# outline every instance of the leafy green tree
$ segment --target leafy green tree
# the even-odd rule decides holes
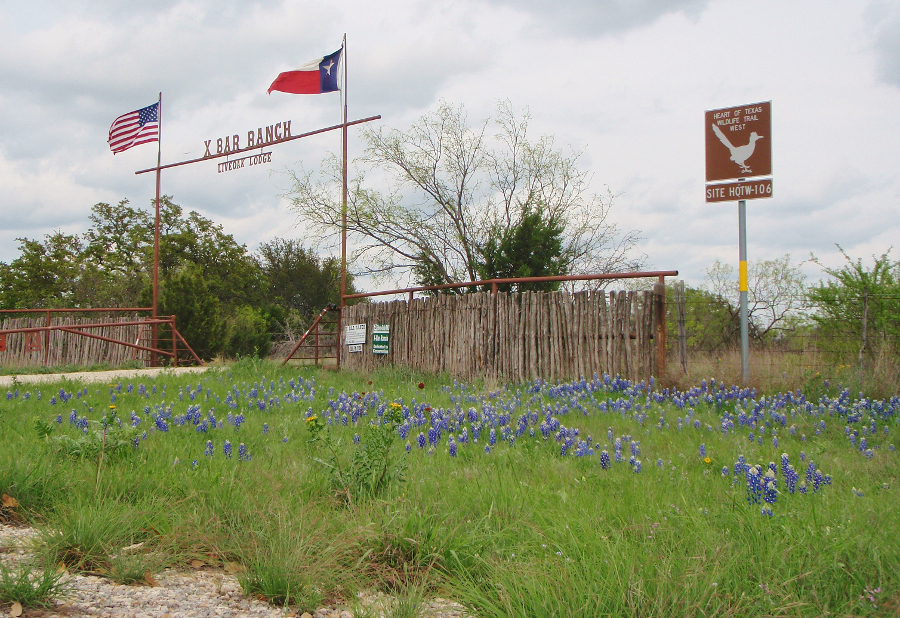
[[[864,265],[861,258],[853,259],[839,246],[846,262],[842,268],[821,267],[832,279],[820,282],[808,290],[807,297],[816,310],[810,317],[819,328],[819,346],[840,357],[856,355],[863,361],[879,348],[891,350],[895,355],[900,348],[900,264],[889,259],[889,251],[875,258],[871,268]],[[822,266],[818,259],[813,256],[812,261]]]
[[[256,357],[263,357],[267,355],[270,349],[272,340],[270,325],[270,316],[263,309],[245,305],[237,308],[227,319],[225,354],[230,357],[235,358],[251,356]]]
[[[564,255],[564,225],[559,221],[543,215],[539,210],[526,207],[515,224],[508,228],[496,226],[492,229],[486,243],[478,249],[481,257],[476,269],[481,279],[553,276],[566,274],[567,261]],[[504,291],[555,290],[559,288],[559,282],[543,282],[519,284],[501,284],[498,288]]]
[[[188,262],[174,271],[169,273],[160,289],[160,315],[176,315],[176,328],[190,345],[201,359],[210,359],[221,353],[226,345],[226,325],[221,314],[221,303],[211,288],[198,265]]]
[[[686,343],[688,350],[705,351],[713,351],[732,348],[740,344],[740,326],[738,310],[724,298],[705,289],[685,286],[685,331],[687,339]],[[674,349],[678,334],[677,311],[674,290],[670,285],[666,290],[668,344]],[[755,329],[751,323],[751,332]]]
[[[340,305],[340,261],[332,257],[321,259],[313,250],[304,248],[300,240],[277,238],[267,243],[261,243],[256,258],[267,284],[267,295],[272,303],[295,313],[303,320],[308,320],[317,314],[329,303]],[[353,276],[348,274],[347,281],[347,294],[353,294],[357,291],[353,284]]]
[[[0,263],[0,295],[3,308],[50,308],[74,306],[76,282],[82,271],[82,243],[76,235],[68,235],[56,230],[53,234],[46,235],[44,242],[23,238],[18,238],[20,255],[8,265]]]

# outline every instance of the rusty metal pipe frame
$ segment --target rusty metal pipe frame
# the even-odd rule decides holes
[[[344,296],[345,300],[387,295],[404,294],[409,294],[410,299],[415,292],[433,291],[487,285],[491,285],[493,293],[496,293],[496,285],[511,283],[530,283],[564,281],[581,281],[644,278],[658,278],[661,282],[666,277],[673,277],[679,275],[677,270],[670,271],[629,272],[621,273],[608,273],[588,275],[570,275],[491,279],[487,280],[416,287],[374,292],[353,294]]]
[[[134,344],[91,333],[87,333],[65,327],[57,329],[58,330],[72,334],[100,340],[106,342],[124,345],[128,347],[150,352],[155,352],[167,356],[173,356],[173,353],[137,344]]]
[[[56,330],[120,345],[127,347],[164,355],[177,359],[177,352],[174,345],[172,353],[161,349],[149,347],[83,331],[85,329],[125,326],[169,324],[173,332],[173,344],[177,336],[198,363],[203,366],[203,362],[175,327],[175,316],[168,319],[153,319],[125,322],[113,322],[93,324],[36,327],[0,330],[0,334],[8,334],[38,332],[44,332],[48,334],[48,340],[50,331]],[[49,352],[49,344],[45,348],[45,365]],[[25,310],[32,312],[36,311],[43,312],[47,310]]]
[[[124,313],[143,312],[151,312],[153,307],[135,307],[125,308],[118,307],[114,308],[64,308],[42,309],[0,309],[0,314],[12,313],[69,313],[92,312]]]
[[[286,365],[287,361],[291,359],[296,352],[322,320],[322,319],[327,312],[333,310],[337,310],[329,306],[323,309],[308,329],[303,335],[291,351],[286,357],[282,363],[282,366]]]

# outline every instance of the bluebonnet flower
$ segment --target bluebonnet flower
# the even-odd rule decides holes
[[[663,467],[663,460],[662,458],[658,458],[656,463],[657,467]],[[726,468],[725,468],[726,470],[728,469]]]
[[[231,458],[232,454],[232,446],[229,440],[225,440],[223,447],[223,454],[224,454],[226,458]]]
[[[425,448],[426,442],[426,437],[424,433],[420,432],[416,438],[418,447],[421,449]]]
[[[493,447],[496,443],[497,439],[496,432],[494,428],[491,428],[489,435],[489,445]]]
[[[721,472],[723,477],[727,477],[728,476],[730,472],[728,466],[723,466]],[[662,463],[658,464],[661,465],[661,464]]]
[[[212,457],[213,455],[213,443],[211,440],[207,440],[204,455],[208,457]]]
[[[705,443],[701,443],[699,446],[699,455],[701,459],[706,457],[707,456],[707,452],[706,448]]]
[[[768,470],[763,480],[764,485],[763,490],[763,498],[766,503],[771,504],[775,503],[777,499],[777,481],[774,474],[771,470]]]
[[[250,461],[251,457],[244,443],[239,444],[238,452],[239,460],[242,461]]]
[[[773,516],[773,511],[767,504],[762,507],[761,511],[761,515],[771,517]]]
[[[192,469],[197,469],[198,465],[199,467],[199,463],[196,459],[194,460],[193,460],[191,465]]]
[[[405,450],[407,453],[411,451],[412,446],[408,440],[405,445]]]
[[[451,436],[448,442],[449,455],[452,457],[457,457],[457,445]]]
[[[805,480],[801,480],[798,487],[798,491],[802,494],[806,494],[807,492],[807,486]]]
[[[859,491],[856,487],[852,487],[852,492],[858,497],[864,497],[864,493],[860,490]]]
[[[756,504],[761,501],[762,493],[762,481],[759,468],[758,466],[751,466],[746,474],[747,486],[747,499],[749,504]]]
[[[268,434],[269,430],[269,427],[267,423],[264,423],[263,427],[262,432],[264,435]]]
[[[360,435],[357,433],[355,433],[353,437],[353,443],[355,444],[359,444],[360,442]]]
[[[73,408],[69,416],[69,421],[70,425],[74,425],[77,421],[77,411]]]
[[[610,466],[610,461],[609,454],[607,450],[601,450],[600,460],[602,469],[607,470]]]
[[[56,418],[57,425],[62,423],[62,415],[60,414],[58,414]]]
[[[282,439],[283,444],[288,442],[288,438],[289,437],[285,436]]]
[[[169,428],[167,423],[164,417],[160,415],[156,417],[155,421],[155,425],[158,430],[163,432],[167,432]]]
[[[491,450],[491,449],[490,445],[485,445],[485,446],[484,450],[485,454],[490,454]]]
[[[641,460],[634,460],[633,465],[633,472],[636,473],[640,473],[642,468],[642,465]]]

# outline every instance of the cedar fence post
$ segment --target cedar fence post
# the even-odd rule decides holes
[[[665,295],[665,287],[664,278],[661,274],[658,281],[653,285],[655,314],[656,322],[656,331],[654,335],[656,340],[656,372],[658,377],[663,377],[666,372],[666,318]]]

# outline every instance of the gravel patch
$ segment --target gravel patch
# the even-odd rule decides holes
[[[187,571],[168,569],[152,577],[157,585],[120,585],[108,579],[91,575],[71,574],[64,575],[68,596],[58,601],[55,608],[48,610],[25,609],[22,618],[223,618],[254,617],[277,618],[293,616],[299,618],[355,618],[354,613],[346,608],[335,606],[318,608],[315,612],[298,614],[293,610],[277,607],[261,600],[245,596],[235,576],[222,570],[205,568]],[[19,568],[32,560],[31,546],[38,533],[35,529],[0,524],[0,562],[7,567]],[[436,618],[463,618],[468,615],[461,605],[445,599],[436,598],[425,601],[419,615]],[[359,593],[358,602],[364,616],[384,618],[394,599],[380,593]],[[10,607],[0,605],[0,615],[8,614]]]

